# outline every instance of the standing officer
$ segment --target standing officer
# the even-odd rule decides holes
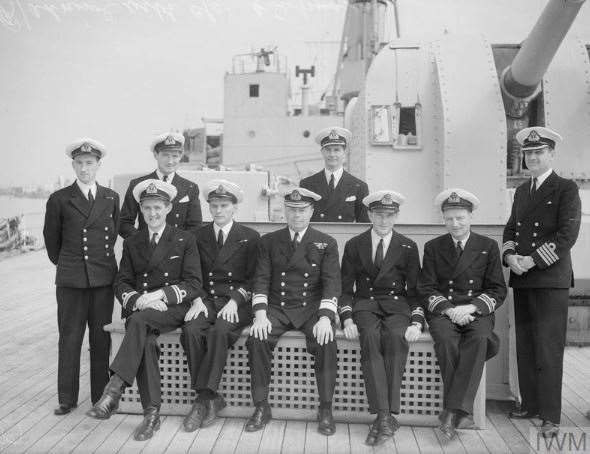
[[[226,406],[222,397],[215,396],[226,362],[229,348],[238,340],[243,328],[251,323],[252,318],[250,301],[252,280],[255,269],[259,235],[256,231],[232,220],[243,198],[243,193],[239,186],[226,180],[211,180],[205,190],[213,222],[196,230],[196,238],[204,280],[204,290],[208,296],[196,300],[186,315],[181,340],[187,356],[192,382],[192,387],[198,395],[189,414],[184,419],[184,430],[191,432],[200,427],[210,426],[216,420],[216,412]]]
[[[265,235],[261,238],[254,282],[252,308],[255,316],[247,343],[251,372],[251,388],[255,411],[244,427],[250,432],[262,429],[272,416],[267,398],[272,366],[272,353],[281,335],[289,330],[300,330],[306,335],[307,351],[315,357],[315,374],[319,395],[319,432],[326,435],[334,435],[335,427],[331,407],[337,372],[337,352],[333,325],[337,309],[337,300],[341,292],[339,259],[336,241],[331,237],[309,226],[314,206],[321,196],[303,188],[296,188],[285,196],[285,212],[287,227]]]
[[[133,196],[140,205],[146,227],[124,241],[122,258],[115,285],[116,298],[121,302],[126,322],[126,332],[121,345],[110,367],[112,375],[100,399],[86,415],[100,419],[107,419],[118,406],[119,399],[126,386],[130,386],[136,378],[145,417],[134,433],[134,438],[139,441],[149,439],[160,426],[159,412],[161,400],[158,334],[171,331],[181,326],[195,296],[203,296],[200,261],[195,239],[192,234],[166,224],[166,217],[172,209],[172,201],[176,195],[176,187],[160,180],[150,179],[140,182],[133,190]]]
[[[521,410],[510,413],[511,418],[525,418],[540,417],[543,421],[541,432],[546,437],[558,434],[560,420],[563,359],[566,335],[569,289],[573,284],[573,275],[570,251],[577,239],[581,218],[581,203],[577,186],[574,181],[558,176],[552,169],[556,144],[561,142],[561,136],[548,128],[533,127],[522,129],[515,137],[522,146],[524,157],[523,167],[531,172],[531,180],[524,183],[516,189],[511,214],[504,231],[503,261],[511,270],[509,283],[514,292],[515,323],[519,384],[522,400]]]
[[[347,144],[352,135],[349,130],[339,127],[330,127],[322,130],[318,133],[315,140],[321,146],[321,150],[325,163],[325,169],[300,181],[300,186],[321,195],[321,199],[317,202],[311,221],[316,222],[369,222],[366,208],[361,202],[368,193],[368,187],[366,183],[343,170]]]
[[[119,233],[124,240],[137,231],[145,228],[145,221],[139,213],[139,205],[134,198],[133,190],[139,182],[149,179],[158,179],[172,184],[177,189],[177,195],[166,221],[168,225],[188,231],[193,231],[200,226],[202,219],[201,208],[199,198],[199,188],[196,184],[182,177],[176,173],[184,150],[184,137],[181,133],[163,133],[154,140],[151,147],[153,155],[157,162],[157,167],[155,171],[147,175],[131,180],[122,205]],[[136,219],[138,220],[138,228],[135,227]]]
[[[472,194],[462,189],[448,189],[437,195],[435,203],[441,208],[445,224],[449,233],[430,240],[425,244],[422,269],[418,286],[419,293],[423,296],[427,309],[427,318],[442,376],[444,387],[444,408],[439,417],[441,424],[438,428],[451,440],[456,434],[455,428],[466,428],[473,425],[473,404],[483,371],[485,361],[496,355],[500,341],[493,331],[495,318],[494,312],[504,301],[507,291],[502,272],[499,249],[495,241],[471,231],[472,212],[479,204],[479,200]]]
[[[416,289],[420,266],[418,250],[415,242],[393,230],[400,206],[406,198],[394,191],[383,190],[372,193],[363,199],[363,204],[368,207],[368,215],[373,225],[371,229],[351,239],[346,243],[342,263],[342,293],[339,312],[346,338],[354,339],[360,331],[361,362],[370,413],[378,413],[365,442],[369,446],[381,444],[393,435],[399,424],[393,415],[400,412],[400,392],[408,351],[408,340],[417,340],[424,325],[424,313]]]
[[[114,297],[112,285],[117,271],[117,265],[113,251],[119,215],[119,198],[116,192],[97,184],[96,174],[106,153],[104,145],[92,139],[87,138],[77,140],[66,148],[66,155],[70,157],[77,179],[72,185],[55,192],[48,198],[43,233],[48,256],[52,263],[57,266],[55,279],[58,314],[59,343],[58,364],[58,396],[59,406],[55,411],[56,416],[68,413],[78,405],[80,356],[86,325],[89,329],[91,373],[91,399],[93,403],[97,401],[108,379],[108,364],[111,341],[109,333],[103,330],[103,326],[111,323]]]

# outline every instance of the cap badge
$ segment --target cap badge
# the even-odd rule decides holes
[[[386,194],[382,197],[381,202],[381,204],[386,205],[391,205],[393,204],[393,200],[392,199],[391,194]]]
[[[336,131],[337,130],[332,130],[329,135],[329,139],[333,140],[337,140],[340,137]]]
[[[90,144],[86,142],[84,142],[81,146],[80,148],[81,152],[88,153],[90,153],[92,150],[92,148]]]
[[[458,203],[460,202],[460,198],[456,192],[452,192],[448,198],[447,201],[450,203]]]
[[[538,133],[534,130],[533,129],[529,135],[528,134],[527,141],[532,142],[536,142],[540,141],[540,137]]]
[[[174,145],[176,141],[172,135],[168,135],[166,139],[165,140],[165,145]]]
[[[146,193],[149,194],[155,194],[159,191],[154,183],[150,183],[146,189]]]
[[[220,184],[216,189],[215,192],[218,194],[225,194],[226,192],[223,186],[223,185]]]
[[[302,198],[300,193],[296,190],[293,190],[290,197],[292,201],[301,201]]]

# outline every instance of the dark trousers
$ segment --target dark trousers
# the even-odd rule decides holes
[[[238,323],[232,323],[218,317],[214,302],[209,299],[204,300],[208,310],[208,318],[202,312],[197,318],[185,323],[182,329],[181,342],[185,351],[191,376],[191,387],[197,392],[208,390],[216,392],[226,364],[229,349],[238,340],[243,328],[251,323],[251,311],[247,303],[238,307]],[[223,307],[224,302],[219,308]]]
[[[563,365],[563,360],[566,337],[569,289],[542,289],[514,289],[515,328],[519,384],[522,401],[522,408],[539,414],[542,419],[558,424],[561,416],[561,400]]]
[[[386,315],[365,311],[354,312],[354,320],[359,330],[361,351],[361,365],[369,407],[371,414],[380,410],[400,413],[400,391],[409,348],[408,343],[405,338],[405,331],[411,321],[407,315],[399,314]]]
[[[303,332],[306,337],[307,351],[315,357],[314,368],[320,402],[328,403],[332,401],[336,381],[337,367],[337,346],[335,340],[320,346],[313,335],[313,327],[317,321],[315,314],[299,328],[295,328],[285,314],[272,306],[268,306],[267,315],[272,325],[271,332],[266,340],[261,340],[250,336],[246,343],[248,349],[251,374],[251,391],[254,404],[257,405],[267,400],[272,369],[273,351],[281,335],[290,330],[297,329]]]
[[[114,302],[114,292],[112,286],[81,289],[80,288],[56,287],[57,313],[59,336],[58,361],[58,400],[61,405],[74,405],[78,403],[80,362],[81,349],[87,324],[89,329],[90,361],[91,398],[93,405],[101,396],[104,388],[109,380],[108,366],[111,342],[110,333],[104,331],[103,327],[111,322]]]
[[[444,408],[450,410],[461,410],[472,415],[474,399],[478,389],[487,355],[488,341],[493,337],[494,315],[476,317],[474,321],[464,326],[455,325],[447,316],[438,316],[429,318],[428,322],[441,372],[444,388]]]
[[[166,311],[159,311],[152,309],[134,312],[126,321],[126,332],[121,345],[110,367],[111,371],[119,376],[130,386],[136,377],[143,409],[154,407],[159,408],[161,401],[161,393],[159,359],[160,353],[158,335],[172,331],[182,326],[184,322],[184,317],[190,306],[188,302],[178,305],[170,305]]]

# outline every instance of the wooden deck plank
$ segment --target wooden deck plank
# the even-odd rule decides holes
[[[306,428],[307,424],[303,421],[287,421],[286,424],[281,452],[283,454],[303,454],[306,446]]]
[[[305,454],[323,454],[327,453],[327,436],[320,434],[317,430],[317,422],[313,421],[309,421],[306,428],[305,443],[305,448],[304,450]]]
[[[49,453],[59,454],[73,451],[101,422],[101,421],[91,418],[85,417],[65,436],[53,447]]]
[[[488,401],[487,410],[488,408],[488,419],[494,426],[512,452],[516,454],[529,453],[530,451],[530,447],[528,442],[510,421],[506,414],[506,410],[499,407],[497,402],[493,401]]]
[[[126,416],[122,414],[113,414],[108,420],[100,421],[90,433],[76,447],[72,452],[75,454],[84,454],[94,452],[100,445],[104,443],[107,438],[109,438],[114,431],[116,429]]]
[[[273,419],[265,427],[259,447],[259,454],[275,454],[281,452],[281,448],[283,441],[286,424],[284,420],[277,420]]]
[[[225,422],[213,448],[211,451],[212,454],[232,454],[236,449],[238,440],[239,440],[242,433],[245,422],[245,419],[241,418],[226,418]]]
[[[138,454],[142,452],[148,445],[152,441],[161,437],[162,435],[162,428],[166,429],[165,425],[168,417],[161,417],[161,425],[159,430],[155,432],[152,438],[147,440],[142,441],[138,441],[133,438],[133,436],[128,437],[127,439],[117,452],[120,454]],[[165,437],[165,431],[163,436]]]
[[[394,436],[394,441],[396,448],[399,453],[420,453],[419,444],[416,435],[414,431],[411,427],[405,426],[401,426],[396,432]],[[365,437],[368,432],[365,430]]]
[[[244,430],[242,430],[238,444],[238,449],[236,449],[236,454],[254,454],[258,453],[260,446],[261,440],[266,430],[266,426],[264,429],[256,432],[247,432]],[[244,423],[247,420],[243,419]]]
[[[212,450],[223,427],[225,423],[226,419],[218,419],[210,426],[204,429],[199,429],[192,445],[191,446],[190,450],[192,453],[193,450],[204,453],[208,453]]]
[[[487,447],[477,433],[477,430],[458,430],[457,432],[459,440],[460,440],[466,452],[470,454],[489,454]]]
[[[487,417],[488,420],[486,425],[486,429],[477,431],[478,435],[481,439],[485,445],[488,451],[492,454],[503,454],[511,451],[510,449],[495,427]]]
[[[167,416],[160,429],[157,434],[150,440],[143,450],[141,454],[160,454],[166,451],[178,432],[182,430],[182,422],[183,418],[179,416]]]
[[[364,444],[365,439],[369,429],[369,425],[359,424],[349,424],[348,430],[349,436],[350,450],[351,454],[364,454],[371,450],[370,448]]]
[[[174,437],[164,452],[170,454],[184,453],[188,453],[190,448],[194,441],[200,429],[198,429],[192,432],[187,432],[180,426]]]
[[[328,454],[350,454],[350,443],[349,428],[348,424],[342,423],[336,423],[336,432],[334,436],[327,437],[327,450]]]
[[[451,440],[450,440],[437,429],[434,430],[443,452],[443,453],[454,454],[466,453],[467,452],[463,446],[458,436]]]
[[[121,448],[128,440],[131,437],[134,430],[141,421],[143,417],[140,415],[125,415],[122,420],[105,440],[97,448],[94,452],[98,454],[112,454],[118,452]]]
[[[443,452],[438,438],[435,432],[436,429],[428,427],[414,427],[413,431],[415,439],[419,441],[419,447],[421,453],[441,453]]]

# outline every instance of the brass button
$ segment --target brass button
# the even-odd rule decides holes
[[[87,240],[86,236],[85,238],[84,236],[83,241],[86,242]]]
[[[215,292],[215,290],[211,289],[210,292],[210,294],[214,294]]]
[[[144,287],[147,287],[148,284],[145,282],[143,284]]]
[[[452,293],[454,290],[453,288],[450,288],[449,291],[450,292]]]
[[[342,216],[340,215],[338,215],[338,219],[342,219]]]
[[[178,226],[178,224],[174,224],[174,227],[177,228]]]
[[[394,296],[394,299],[397,300],[399,299],[398,296]]]
[[[534,243],[531,243],[531,246],[534,247],[536,246],[536,243],[532,242]]]
[[[233,291],[235,289],[233,288],[235,287],[231,286],[229,287],[230,291]]]
[[[304,306],[306,306],[307,303],[305,301],[301,304]]]
[[[108,249],[109,247],[109,246],[107,243],[105,246],[105,249]]]
[[[448,282],[449,284],[453,284],[453,280],[449,280]]]
[[[87,229],[84,228],[82,231],[84,232],[82,233],[87,233]]]
[[[303,285],[304,287],[308,287],[308,283],[306,281]]]
[[[285,302],[281,302],[280,304],[281,306],[285,306]]]
[[[285,294],[285,292],[283,291],[281,291],[281,296],[284,296]]]
[[[107,257],[111,255],[110,254],[109,252],[106,252],[106,255]]]
[[[306,296],[307,294],[307,292],[302,292],[302,296]]]
[[[473,279],[470,279],[469,282],[471,284],[474,282]]]
[[[448,300],[453,300],[453,298],[450,294],[448,297]]]
[[[283,287],[286,285],[284,284],[286,283],[282,282],[279,284]]]
[[[322,219],[324,217],[324,213],[321,213],[320,216]]]
[[[516,231],[515,236],[519,236],[519,232],[517,232]]]
[[[106,237],[105,235],[105,240],[108,240],[109,238],[108,234]]]
[[[88,256],[86,254],[84,257],[85,260],[88,260]]]
[[[370,296],[370,300],[374,300],[374,297],[372,296]]]
[[[286,273],[285,272],[281,272],[281,276],[285,276]]]
[[[164,276],[168,277],[167,276],[169,275],[168,272],[164,272]]]
[[[214,285],[214,281],[209,281],[209,285],[212,285],[210,286]]]
[[[146,277],[149,275],[146,273],[144,273],[143,276]]]
[[[306,278],[310,275],[307,273],[308,272],[304,273],[304,277],[306,277]]]
[[[533,232],[532,236],[535,237],[537,237],[537,233],[535,232]]]
[[[169,286],[169,283],[167,282],[165,282],[165,286]]]
[[[88,247],[86,246],[85,245],[83,249],[86,251],[88,250]]]
[[[179,217],[179,213],[176,213],[176,217],[178,218]]]
[[[232,272],[230,272],[232,271],[228,272],[228,276],[232,276]]]
[[[535,222],[534,225],[535,227],[539,226],[539,222]]]
[[[369,291],[373,291],[373,290],[372,286],[370,289],[369,287]]]
[[[105,227],[104,230],[107,231],[109,230],[108,227]]]
[[[517,226],[521,226],[521,222],[517,222]]]

